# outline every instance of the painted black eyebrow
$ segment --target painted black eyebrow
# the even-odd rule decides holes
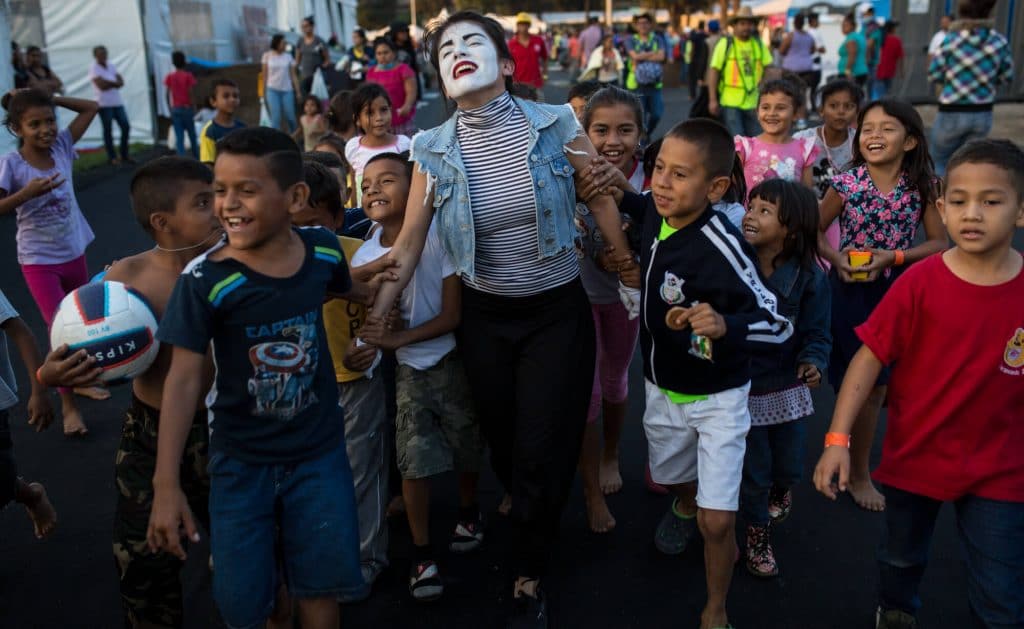
[[[486,36],[481,33],[470,33],[462,37],[465,42],[471,37],[480,37],[482,38]],[[453,39],[448,39],[438,47],[439,51],[443,49],[448,46],[454,45]]]

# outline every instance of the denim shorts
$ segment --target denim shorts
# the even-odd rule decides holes
[[[360,571],[359,538],[351,472],[343,440],[335,448],[317,458],[290,464],[249,464],[216,451],[210,456],[209,467],[211,482],[210,507],[214,598],[227,625],[234,628],[262,626],[273,609],[276,590],[282,575],[292,598],[331,598],[364,596],[367,587]]]

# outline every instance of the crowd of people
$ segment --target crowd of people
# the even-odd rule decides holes
[[[643,14],[622,49],[594,22],[576,44],[583,79],[570,89],[568,107],[540,102],[549,53],[524,13],[511,40],[496,21],[471,11],[456,12],[428,30],[421,47],[455,110],[441,125],[413,134],[419,87],[409,35],[365,42],[344,63],[363,80],[323,101],[314,91],[316,71],[330,61],[309,20],[294,58],[275,37],[263,61],[264,95],[273,113],[270,125],[247,127],[236,118],[239,86],[219,79],[208,101],[217,114],[202,128],[195,153],[158,158],[136,169],[128,191],[134,216],[156,246],[113,262],[102,277],[140,291],[160,321],[158,359],[133,381],[118,456],[113,547],[127,626],[181,626],[182,568],[188,544],[209,531],[214,601],[228,626],[338,627],[339,604],[365,599],[389,560],[386,517],[405,513],[413,543],[408,594],[422,603],[443,597],[445,552],[468,553],[495,542],[508,548],[512,627],[548,627],[547,580],[558,546],[559,523],[576,473],[582,477],[589,529],[604,534],[618,526],[605,497],[622,489],[618,445],[627,413],[628,369],[639,345],[643,364],[648,488],[667,497],[663,518],[651,525],[657,550],[679,556],[702,537],[707,591],[701,629],[730,628],[726,602],[735,564],[764,579],[781,572],[772,541],[794,508],[793,487],[800,481],[813,389],[828,381],[839,396],[812,483],[827,498],[846,491],[862,508],[886,513],[880,550],[877,628],[913,628],[935,520],[942,502],[953,502],[966,556],[969,608],[979,627],[1024,627],[1024,428],[1018,418],[1024,399],[1024,260],[1011,241],[1024,222],[1024,152],[1009,140],[987,139],[995,88],[1013,75],[1009,44],[986,20],[995,0],[966,0],[932,57],[928,76],[941,87],[940,110],[963,134],[954,139],[943,124],[928,134],[915,107],[885,96],[884,62],[866,55],[873,33],[849,40],[847,72],[819,86],[821,44],[807,15],[780,43],[781,64],[755,33],[757,17],[742,11],[683,46],[707,105],[657,139],[664,62],[672,47]],[[99,46],[92,71],[96,101],[54,95],[60,80],[30,64],[38,82],[5,95],[6,124],[21,146],[0,159],[0,213],[18,213],[17,262],[47,324],[64,295],[87,282],[85,251],[95,236],[78,205],[72,183],[73,146],[96,115],[118,122],[120,75]],[[59,388],[65,434],[86,432],[74,392],[95,392],[101,367],[85,350],[55,347],[45,356],[1,292],[0,322],[30,374],[29,421],[41,431],[54,420],[46,388]],[[7,412],[18,400],[6,359],[0,367],[0,501],[24,504],[40,538],[52,531],[57,517],[42,485],[17,476]],[[456,523],[445,544],[431,539],[430,479],[454,471],[459,503]],[[486,455],[506,494],[500,509],[512,526],[509,540],[487,538],[477,486]],[[167,99],[186,129],[195,79],[175,52]],[[300,358],[294,371],[271,369],[260,357],[286,347]],[[881,465],[868,470],[879,414],[888,405]],[[77,113],[66,129],[57,127],[57,107]],[[821,124],[798,129],[812,109]],[[883,58],[889,24],[878,35]]]

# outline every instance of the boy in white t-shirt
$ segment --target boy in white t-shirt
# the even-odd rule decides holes
[[[458,472],[460,506],[458,522],[448,547],[455,553],[471,552],[482,544],[483,528],[477,500],[477,489],[483,446],[462,362],[457,353],[454,329],[459,325],[461,306],[461,281],[442,246],[435,224],[431,224],[423,251],[412,278],[398,301],[405,329],[393,330],[383,321],[368,320],[357,336],[365,342],[385,350],[395,350],[398,363],[396,378],[397,397],[396,440],[398,466],[402,476],[402,491],[415,550],[409,579],[410,594],[418,601],[436,600],[443,592],[443,584],[429,539],[429,478],[453,469]],[[368,159],[361,181],[364,209],[369,218],[379,224],[353,257],[352,265],[361,266],[388,254],[402,228],[413,167],[406,156],[385,152]]]

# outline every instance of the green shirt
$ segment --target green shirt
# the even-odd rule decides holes
[[[758,85],[762,79],[765,67],[772,63],[770,51],[756,36],[744,41],[735,38],[723,37],[716,44],[712,55],[711,66],[719,72],[718,97],[720,106],[749,110],[756,109],[758,100]],[[725,52],[728,48],[728,58]]]
[[[660,388],[660,389],[669,399],[672,403],[679,404],[687,404],[708,399],[708,395],[699,395],[687,394]],[[667,220],[663,218],[657,240],[662,241],[680,230],[668,224]]]

